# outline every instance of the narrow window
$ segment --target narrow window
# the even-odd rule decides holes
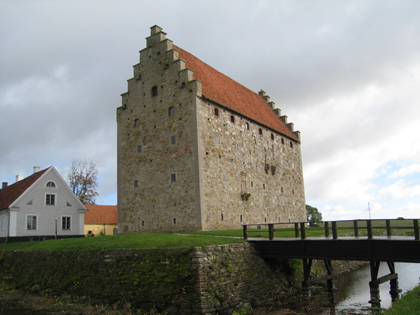
[[[223,222],[224,218],[224,215],[222,213],[221,215],[221,219]]]
[[[219,117],[219,110],[220,109],[216,108],[214,110],[214,115],[217,117]]]
[[[295,167],[294,163],[292,163],[292,169],[296,168]]]
[[[69,216],[63,216],[62,219],[62,230],[71,230],[71,217]]]
[[[267,222],[267,218],[264,218],[264,221]]]
[[[271,140],[274,140],[274,135],[275,134],[271,133]]]
[[[249,123],[246,122],[245,125],[245,129],[249,130]]]
[[[176,174],[171,174],[171,182],[175,182],[176,180]]]
[[[284,138],[282,138],[281,141],[282,144],[284,144]]]
[[[253,187],[253,181],[251,181],[251,187]]]
[[[152,89],[152,96],[156,96],[158,94],[158,90],[157,86],[153,86]]]
[[[177,224],[177,221],[175,217],[173,220],[173,224]]]
[[[142,147],[143,146],[139,145],[137,147],[137,152],[140,153],[142,152]]]
[[[46,194],[46,205],[55,205],[55,195],[53,194]]]
[[[46,185],[46,187],[56,187],[55,183],[51,181],[49,181]]]
[[[293,144],[294,143],[290,142],[290,147],[293,148]]]
[[[235,123],[235,116],[231,115],[230,120],[232,123]]]
[[[259,134],[262,135],[263,134],[262,129],[263,128],[259,128]]]
[[[134,187],[138,187],[138,180],[134,180]]]
[[[281,193],[283,193],[283,187],[281,187]]]
[[[142,221],[142,225],[144,228],[145,224],[145,221]]]
[[[241,214],[240,216],[240,222],[244,221],[243,220],[243,216]]]
[[[265,189],[265,184],[263,184],[263,189]]]
[[[136,127],[140,125],[140,123],[139,119],[135,119],[134,126]]]
[[[171,144],[176,144],[176,136],[171,136]]]
[[[294,194],[294,189],[292,189],[292,194]]]
[[[169,114],[169,116],[173,116],[175,113],[175,108],[174,107],[170,107],[168,112]]]
[[[35,215],[27,215],[27,223],[26,230],[37,230],[37,216]]]

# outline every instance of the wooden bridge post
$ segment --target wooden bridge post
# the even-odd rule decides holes
[[[245,241],[246,239],[247,241],[248,237],[247,225],[243,225],[243,235]]]
[[[329,301],[330,299],[331,304],[335,305],[336,303],[336,287],[335,282],[336,282],[334,277],[332,277],[327,280],[327,288],[329,296]],[[330,260],[324,260],[325,268],[326,266],[327,273],[329,276],[333,276],[333,272],[332,261]]]
[[[372,227],[372,222],[371,220],[367,220],[367,229],[368,239],[372,239],[373,238]]]
[[[391,227],[390,220],[386,220],[386,225],[387,237],[390,238],[391,238]]]
[[[298,223],[296,223],[294,224],[295,232],[295,238],[298,238],[299,236],[299,227]]]
[[[419,240],[419,227],[418,220],[416,219],[413,220],[414,230],[415,240]]]
[[[311,296],[311,289],[309,281],[310,272],[312,264],[312,259],[303,259],[303,264],[304,278],[302,284],[302,294],[304,298],[309,299]]]
[[[398,280],[398,276],[395,271],[395,263],[393,262],[387,262],[390,272],[391,279],[390,280],[390,290],[389,292],[391,296],[392,302],[393,302],[399,298],[399,292],[400,294],[401,290],[399,290]]]
[[[269,240],[273,240],[274,238],[274,225],[272,224],[268,224]]]
[[[324,222],[325,236],[327,239],[329,236],[329,225],[328,227],[329,223],[328,222]]]
[[[371,279],[369,283],[370,293],[370,299],[369,303],[371,304],[373,310],[374,309],[380,309],[380,301],[381,303],[380,296],[379,283],[377,282],[378,274],[380,264],[379,260],[378,262],[374,261],[370,261]]]
[[[356,220],[353,221],[354,231],[354,235],[357,239],[359,236],[358,221]]]
[[[300,223],[301,235],[301,239],[304,240],[306,239],[305,224],[306,223],[302,222]]]
[[[333,221],[332,224],[333,239],[336,240],[338,239],[337,230],[337,222]]]

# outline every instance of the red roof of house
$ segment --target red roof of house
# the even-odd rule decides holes
[[[84,220],[85,224],[118,224],[118,206],[96,205],[84,205],[89,210],[85,213]]]
[[[13,202],[17,200],[20,196],[36,182],[50,167],[35,173],[15,183],[8,186],[3,189],[0,189],[0,210],[8,209]]]
[[[186,61],[186,67],[194,70],[194,79],[199,79],[202,83],[202,93],[204,97],[230,109],[248,118],[279,132],[297,141],[296,137],[279,117],[274,112],[261,96],[208,65],[193,55],[177,46],[172,45],[173,48],[179,52],[179,58]]]

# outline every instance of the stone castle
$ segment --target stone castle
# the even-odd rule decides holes
[[[134,65],[134,77],[128,80],[128,91],[122,94],[122,106],[117,109],[118,140],[118,181],[119,233],[168,232],[221,229],[240,229],[242,224],[306,221],[305,199],[302,168],[300,135],[274,105],[262,89],[258,94],[253,92],[172,43],[159,26],[152,26],[146,49],[140,50],[140,63]]]

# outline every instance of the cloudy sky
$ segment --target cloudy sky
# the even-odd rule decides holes
[[[13,183],[17,174],[30,175],[35,164],[43,168],[54,165],[65,178],[72,159],[88,159],[100,162],[98,204],[116,204],[116,108],[121,105],[120,94],[127,90],[127,79],[132,78],[132,66],[139,61],[139,50],[145,48],[145,39],[150,33],[150,26],[160,25],[174,43],[254,91],[264,90],[301,133],[306,202],[322,211],[324,219],[336,219],[420,217],[420,4],[419,0],[391,1],[322,1],[303,0],[287,1],[206,1],[62,0],[0,0],[0,181]]]

